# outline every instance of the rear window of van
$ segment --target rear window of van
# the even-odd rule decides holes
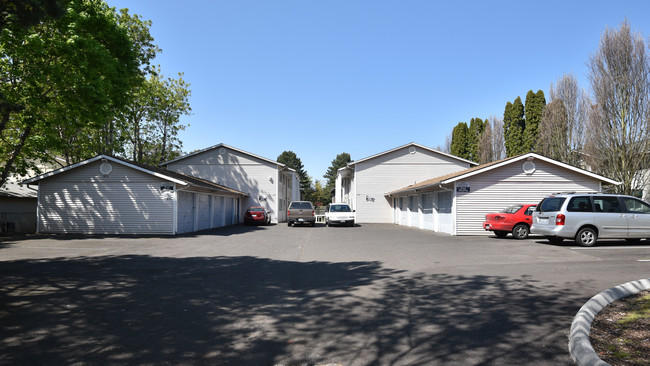
[[[562,205],[566,199],[566,197],[548,197],[544,199],[543,199],[541,203],[537,206],[537,211],[559,211],[562,206]]]

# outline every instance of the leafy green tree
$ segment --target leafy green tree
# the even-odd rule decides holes
[[[503,122],[504,138],[506,152],[506,156],[511,157],[524,153],[523,140],[525,126],[524,113],[524,107],[520,97],[517,97],[513,103],[508,102],[505,109]]]
[[[296,171],[298,175],[300,183],[300,189],[306,194],[311,193],[312,189],[312,180],[305,170],[302,162],[293,151],[284,151],[277,157],[276,161],[281,163]]]
[[[144,153],[143,162],[156,165],[181,155],[182,143],[178,137],[178,133],[186,128],[180,124],[180,116],[189,115],[191,111],[189,100],[190,93],[189,84],[182,79],[183,74],[179,73],[179,79],[163,78],[160,72],[156,72],[146,84],[148,88],[150,104],[147,111],[148,121],[146,138],[150,149]]]
[[[522,153],[529,152],[536,148],[536,144],[538,140],[539,132],[539,126],[542,119],[544,109],[546,105],[546,100],[543,91],[539,89],[537,93],[535,93],[531,89],[527,94],[525,104],[525,125],[522,146]]]
[[[64,1],[67,12],[59,18],[45,18],[31,27],[25,27],[23,22],[11,14],[3,14],[5,25],[0,31],[0,118],[0,185],[4,184],[10,173],[24,174],[32,159],[51,160],[51,150],[62,145],[53,126],[59,121],[66,121],[69,130],[83,131],[85,127],[100,128],[130,101],[129,91],[142,80],[143,75],[126,28],[120,25],[116,13],[103,2],[90,0]]]
[[[345,153],[338,154],[334,160],[332,160],[331,165],[326,172],[323,177],[327,179],[325,187],[330,191],[335,187],[336,181],[337,173],[340,168],[345,167],[348,163],[352,161],[349,153]]]
[[[155,165],[161,160],[168,160],[180,154],[181,142],[175,140],[178,131],[186,127],[177,123],[166,127],[161,118],[157,120],[151,119],[165,109],[170,110],[176,102],[179,114],[189,114],[190,110],[187,100],[190,92],[181,76],[180,80],[164,79],[159,68],[151,67],[151,62],[160,51],[149,31],[152,21],[146,21],[136,14],[129,14],[127,9],[121,9],[117,15],[119,24],[127,30],[138,64],[146,79],[132,87],[128,104],[104,122],[86,126],[81,130],[69,128],[70,123],[62,119],[56,127],[62,145],[56,152],[69,163],[79,161],[100,153],[113,154],[130,158],[137,162]],[[161,125],[164,133],[166,128],[171,131],[167,139],[170,143],[163,145],[157,125]]]
[[[324,186],[320,180],[317,180],[314,185],[314,191],[309,199],[309,200],[313,202],[315,206],[325,206],[331,203],[331,190],[327,190],[327,186]]]
[[[451,154],[464,159],[468,159],[469,157],[468,140],[469,130],[466,122],[461,122],[456,125],[452,131],[451,150]]]
[[[10,23],[25,28],[35,25],[48,18],[55,19],[60,18],[65,12],[64,3],[68,1],[54,0],[2,0],[0,11],[0,30]]]

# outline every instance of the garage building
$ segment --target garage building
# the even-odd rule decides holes
[[[394,222],[401,225],[447,233],[454,235],[489,235],[482,227],[485,214],[498,211],[510,205],[521,203],[536,203],[546,196],[556,192],[601,192],[604,185],[617,185],[619,182],[567,164],[533,153],[528,153],[423,181],[386,193],[385,197],[392,203]]]
[[[141,165],[108,155],[101,155],[27,180],[23,184],[38,184],[37,223],[37,232],[44,233],[123,234],[158,234],[171,235],[231,225],[239,222],[240,202],[247,194],[215,183],[178,173]]]

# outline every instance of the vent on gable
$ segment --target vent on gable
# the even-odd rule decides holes
[[[105,176],[107,176],[112,172],[112,168],[111,164],[106,161],[105,162],[105,158],[100,166],[100,173]]]

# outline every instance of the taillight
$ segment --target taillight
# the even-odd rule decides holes
[[[564,214],[558,214],[556,217],[555,224],[558,225],[565,225],[565,218],[566,218]]]
[[[312,210],[312,216],[315,216],[315,212],[316,211]]]
[[[287,211],[287,216],[290,216],[290,210]]]

